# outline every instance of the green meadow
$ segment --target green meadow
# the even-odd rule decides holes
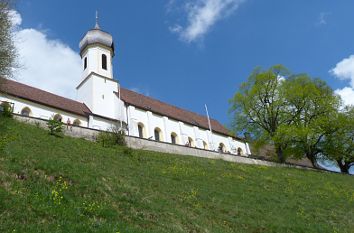
[[[121,147],[104,148],[99,144],[81,139],[50,136],[48,131],[7,118],[0,118],[0,232],[109,232],[113,233],[146,232],[279,232],[354,232],[354,176],[298,169],[237,164],[223,161],[137,150]]]

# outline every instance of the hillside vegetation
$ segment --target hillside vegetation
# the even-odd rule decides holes
[[[50,136],[47,131],[6,118],[0,118],[0,232],[118,232],[122,233],[135,232],[307,232],[354,232],[354,176],[295,169],[236,164],[222,161],[128,149],[124,147],[104,148],[98,144],[81,139]]]

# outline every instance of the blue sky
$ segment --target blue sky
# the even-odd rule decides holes
[[[348,103],[354,103],[354,55],[354,30],[352,26],[354,2],[349,0],[337,1],[326,0],[308,1],[273,0],[269,1],[255,0],[158,0],[148,1],[144,0],[114,1],[103,0],[79,1],[18,0],[16,9],[21,19],[17,24],[20,54],[24,59],[24,70],[20,71],[19,80],[32,85],[72,97],[71,92],[80,79],[80,66],[78,55],[78,44],[85,32],[94,26],[95,10],[99,11],[101,28],[111,33],[115,39],[116,53],[114,61],[114,75],[124,87],[129,88],[171,104],[204,114],[204,104],[208,105],[210,115],[224,124],[229,124],[228,101],[256,66],[268,67],[275,64],[283,64],[295,73],[305,73],[326,80],[332,88],[343,94]],[[34,73],[42,77],[33,79]],[[72,73],[77,77],[73,82]]]

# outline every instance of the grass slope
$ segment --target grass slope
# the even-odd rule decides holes
[[[3,147],[0,153],[0,232],[118,232],[122,233],[135,232],[318,232],[354,232],[354,177],[344,175],[293,169],[236,164],[220,161],[128,149],[123,147],[103,148],[99,145],[82,139],[60,138],[49,136],[47,131],[9,119],[0,118],[0,137]]]

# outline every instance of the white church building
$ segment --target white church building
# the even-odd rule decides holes
[[[249,146],[242,138],[234,137],[217,121],[201,115],[174,106],[124,88],[114,79],[112,61],[115,52],[113,38],[109,33],[102,31],[96,22],[95,28],[89,30],[80,42],[80,53],[82,60],[82,77],[76,88],[78,98],[74,100],[60,96],[11,80],[3,80],[1,84],[0,102],[10,104],[14,113],[30,117],[48,120],[54,118],[65,123],[69,122],[76,126],[102,130],[108,130],[113,127],[124,127],[127,135],[157,141],[202,149],[247,156],[250,152]]]

